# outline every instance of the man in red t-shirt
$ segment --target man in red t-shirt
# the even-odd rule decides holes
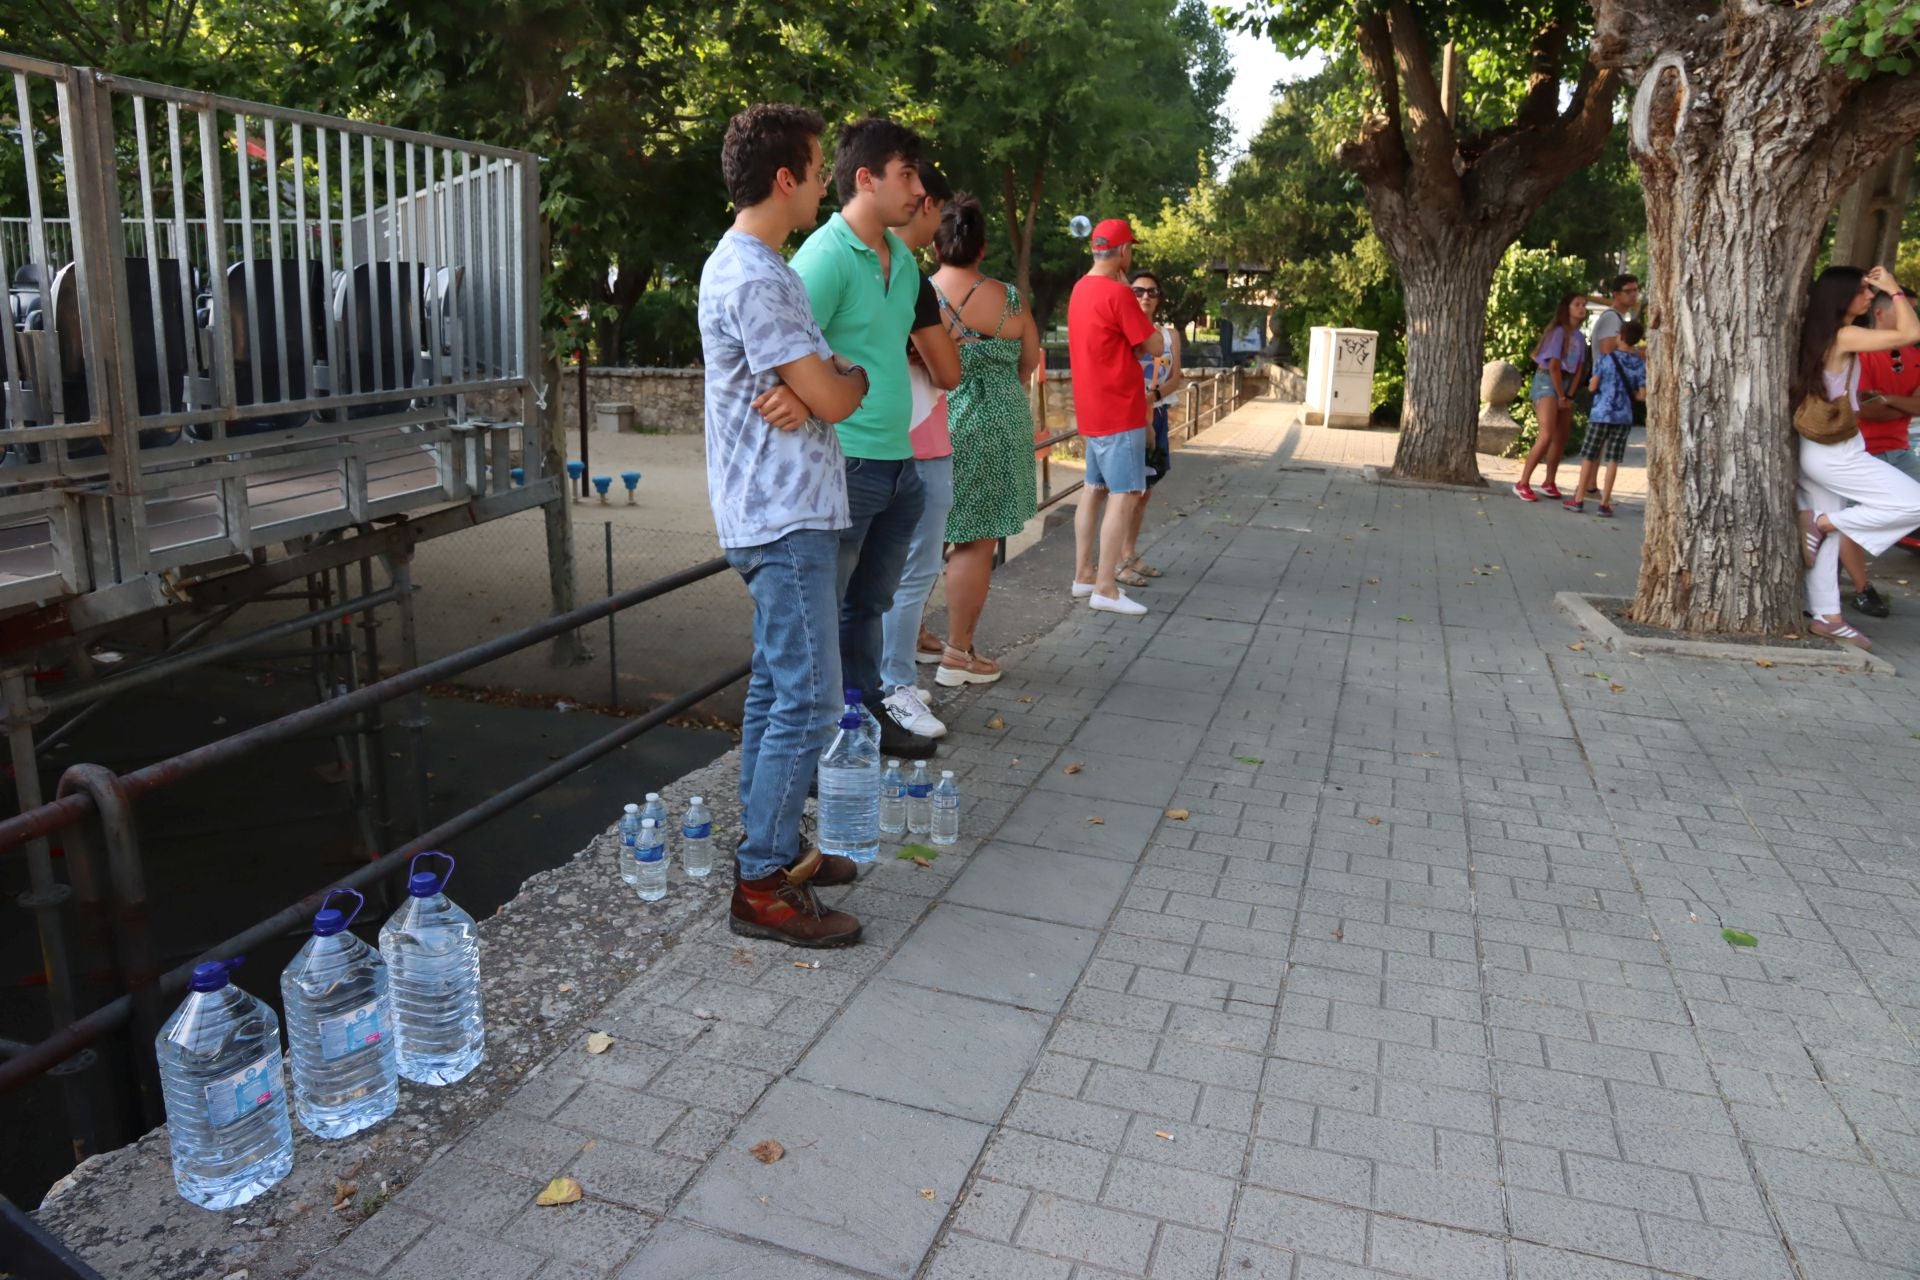
[[[1086,484],[1075,511],[1076,567],[1072,588],[1074,597],[1090,597],[1091,608],[1133,617],[1148,612],[1145,606],[1127,596],[1115,580],[1133,509],[1146,500],[1146,434],[1150,421],[1139,357],[1161,354],[1163,338],[1140,308],[1127,283],[1135,238],[1126,219],[1103,220],[1089,236],[1094,265],[1073,289],[1068,308],[1068,335],[1073,398],[1078,431],[1085,443]]]

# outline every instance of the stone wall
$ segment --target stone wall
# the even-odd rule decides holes
[[[700,432],[703,428],[704,398],[704,369],[589,367],[587,374],[590,429],[599,429],[592,410],[600,404],[625,403],[635,407],[633,427],[646,432]],[[1200,367],[1183,370],[1192,388],[1174,408],[1173,423],[1177,434],[1195,413],[1205,418],[1214,402],[1213,381],[1223,379],[1219,401],[1221,414],[1270,388],[1283,399],[1303,399],[1305,377],[1297,370],[1274,365],[1267,370],[1265,383],[1257,373]],[[1049,370],[1044,398],[1048,434],[1058,433],[1074,426],[1069,371]],[[563,366],[558,407],[560,423],[569,433],[578,427],[578,371]],[[513,418],[518,412],[510,397],[473,397],[480,413],[497,418]]]

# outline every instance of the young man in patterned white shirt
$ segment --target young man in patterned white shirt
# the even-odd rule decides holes
[[[702,269],[698,311],[705,363],[705,426],[709,495],[720,543],[754,600],[754,657],[742,728],[740,792],[744,819],[730,919],[733,932],[808,947],[845,946],[859,941],[861,924],[847,913],[822,908],[812,887],[849,883],[857,877],[853,862],[802,846],[801,816],[821,746],[821,730],[841,704],[837,565],[841,533],[849,524],[844,463],[833,425],[857,410],[869,389],[865,371],[833,355],[813,318],[805,286],[778,251],[795,231],[814,227],[825,188],[818,114],[796,106],[763,103],[732,118],[723,145],[722,168],[737,217]]]

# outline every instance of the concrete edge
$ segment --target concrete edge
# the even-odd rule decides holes
[[[1596,595],[1567,591],[1555,593],[1554,604],[1582,629],[1595,635],[1603,647],[1613,652],[1661,653],[1681,656],[1751,663],[1761,658],[1776,665],[1836,667],[1852,667],[1871,674],[1897,675],[1896,666],[1886,659],[1852,647],[1836,644],[1829,650],[1719,643],[1628,635],[1594,606],[1594,601],[1627,601],[1629,597]]]
[[[1483,478],[1479,486],[1441,482],[1419,481],[1400,478],[1374,464],[1366,464],[1360,469],[1366,482],[1388,487],[1456,492],[1483,496],[1493,491],[1493,486]]]

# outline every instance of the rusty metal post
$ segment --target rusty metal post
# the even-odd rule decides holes
[[[94,811],[82,828],[97,827],[104,845],[113,902],[112,920],[123,988],[131,1005],[131,1047],[137,1096],[143,1121],[150,1128],[164,1122],[165,1113],[155,1056],[155,1038],[162,1022],[158,971],[136,820],[118,775],[97,764],[75,764],[61,777],[57,797],[83,791],[93,801]]]
[[[30,888],[17,899],[20,906],[34,913],[40,937],[51,1024],[57,1029],[72,1022],[76,1015],[73,967],[62,910],[73,891],[55,878],[50,847],[44,836],[26,841]],[[26,813],[43,803],[24,670],[12,670],[0,677],[6,710],[8,735],[19,812]],[[97,1063],[97,1053],[87,1048],[57,1065],[49,1072],[60,1075],[68,1109],[71,1139],[76,1162],[104,1149],[90,1092],[89,1069]]]

